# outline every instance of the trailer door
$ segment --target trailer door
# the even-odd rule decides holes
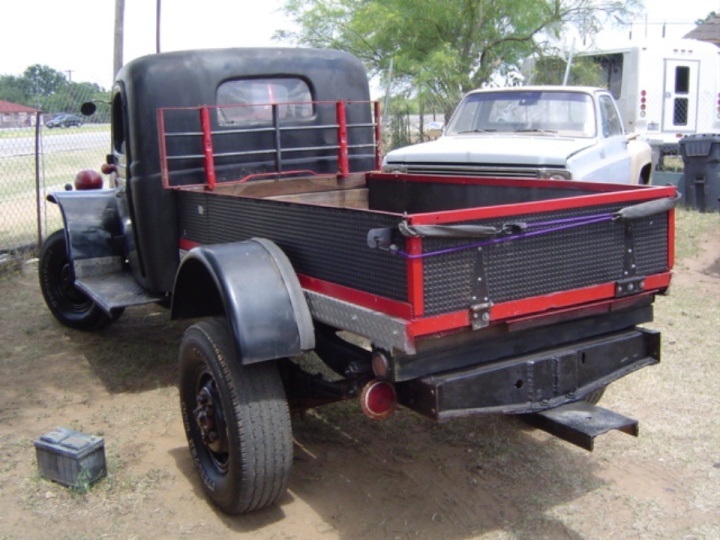
[[[697,109],[698,91],[699,61],[675,60],[665,60],[665,81],[663,111],[663,131],[695,132],[697,128]]]

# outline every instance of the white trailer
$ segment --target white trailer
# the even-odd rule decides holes
[[[697,133],[720,133],[720,49],[713,44],[691,39],[662,39],[632,43],[614,48],[598,49],[578,54],[578,57],[592,58],[601,69],[599,85],[604,84],[611,91],[617,102],[628,133],[637,133],[653,147],[654,162],[666,155],[678,153],[678,140],[684,136]]]

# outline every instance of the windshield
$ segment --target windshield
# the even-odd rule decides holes
[[[559,91],[498,91],[471,94],[465,97],[454,114],[446,132],[449,135],[484,132],[502,132],[553,134],[575,137],[595,137],[595,114],[591,97],[583,93]]]

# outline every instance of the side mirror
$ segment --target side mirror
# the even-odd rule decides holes
[[[89,116],[93,115],[96,111],[97,108],[94,102],[84,102],[81,106],[80,110],[81,112],[84,116]]]

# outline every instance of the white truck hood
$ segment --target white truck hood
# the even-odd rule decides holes
[[[512,134],[490,133],[492,134],[468,134],[448,136],[442,136],[438,140],[414,145],[391,151],[385,157],[385,164],[436,163],[481,164],[529,166],[565,166],[568,158],[578,152],[595,144],[595,139],[561,137],[550,134],[546,135]]]

